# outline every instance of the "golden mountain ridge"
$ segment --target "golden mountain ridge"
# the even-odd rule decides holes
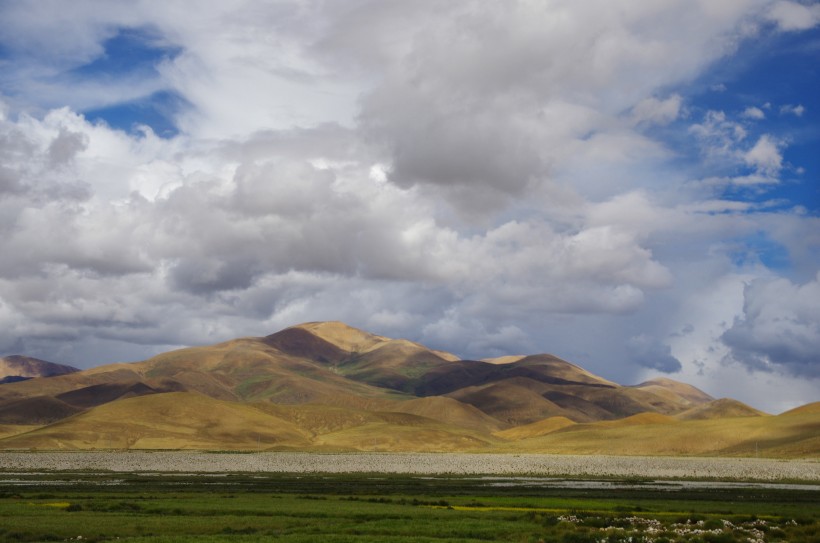
[[[0,385],[0,449],[135,449],[386,451],[472,451],[634,454],[673,454],[817,456],[820,451],[820,408],[809,406],[773,418],[731,399],[716,400],[692,386],[669,379],[656,379],[634,386],[622,386],[549,354],[507,357],[480,361],[467,360],[406,340],[374,335],[339,322],[312,322],[290,327],[265,337],[245,337],[213,345],[170,351],[141,362],[102,366],[79,372]]]

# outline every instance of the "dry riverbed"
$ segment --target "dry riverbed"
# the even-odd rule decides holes
[[[512,455],[488,454],[364,453],[317,454],[311,453],[257,453],[251,454],[188,452],[135,452],[0,452],[0,471],[13,472],[90,471],[216,473],[243,472],[316,473],[378,473],[446,475],[515,475],[671,479],[682,478],[703,479],[820,482],[820,460],[785,460],[741,458],[639,457],[549,455],[529,454]]]

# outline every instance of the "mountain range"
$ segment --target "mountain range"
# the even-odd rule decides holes
[[[373,451],[473,451],[605,454],[818,456],[820,452],[820,401],[773,417],[732,399],[716,399],[688,384],[660,377],[634,386],[622,386],[549,354],[468,360],[406,340],[383,337],[336,322],[314,322],[294,326],[268,336],[241,338],[213,345],[171,351],[140,362],[114,364],[83,370],[37,361],[25,375],[9,368],[23,357],[4,357],[0,371],[26,379],[0,384],[0,449],[157,449]]]

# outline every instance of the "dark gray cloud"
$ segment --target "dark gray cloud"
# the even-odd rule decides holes
[[[772,371],[785,371],[798,376],[817,378],[820,374],[820,287],[820,274],[815,279],[804,284],[794,284],[786,279],[767,280],[759,279],[752,282],[745,288],[743,313],[720,338],[731,350],[728,357],[755,370]]]
[[[629,339],[627,346],[633,361],[643,367],[657,370],[666,373],[676,373],[682,369],[682,365],[680,361],[671,354],[671,348],[654,338],[642,334]]]

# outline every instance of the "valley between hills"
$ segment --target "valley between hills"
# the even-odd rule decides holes
[[[732,399],[715,399],[688,384],[661,378],[633,386],[622,386],[549,354],[470,361],[405,340],[382,337],[335,322],[315,322],[294,326],[268,336],[241,338],[210,346],[174,350],[141,362],[114,364],[81,371],[19,356],[0,360],[0,450],[135,450],[463,452],[694,456],[761,456],[777,458],[815,458],[820,456],[820,401],[777,415],[768,415]]]

